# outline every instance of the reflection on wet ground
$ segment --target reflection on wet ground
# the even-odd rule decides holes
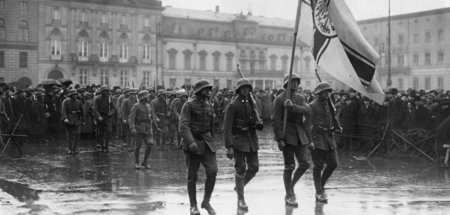
[[[95,152],[92,141],[84,141],[79,156],[69,156],[64,153],[64,141],[47,145],[27,145],[27,156],[20,158],[1,158],[0,173],[0,214],[16,213],[33,214],[188,214],[189,205],[185,186],[186,174],[185,158],[183,152],[175,150],[152,150],[150,163],[153,169],[147,171],[133,169],[133,155],[113,145],[111,154],[104,154]],[[248,213],[236,210],[236,195],[233,190],[234,184],[233,162],[225,157],[225,150],[222,146],[217,155],[219,167],[218,179],[211,203],[220,214],[378,214],[447,214],[450,209],[450,170],[441,169],[423,161],[403,156],[374,157],[370,160],[362,161],[355,160],[348,152],[340,153],[340,165],[330,180],[327,191],[330,200],[327,205],[315,203],[311,170],[308,171],[295,188],[299,204],[298,208],[285,207],[282,177],[283,164],[281,155],[273,141],[272,131],[270,127],[260,133],[260,170],[255,178],[246,188],[246,200],[250,208]],[[201,201],[203,190],[204,174],[202,171],[199,175],[198,190],[198,200]],[[15,198],[17,202],[2,200],[6,194]],[[11,210],[12,206],[21,210]]]

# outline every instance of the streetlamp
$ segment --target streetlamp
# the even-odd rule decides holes
[[[388,0],[388,42],[388,72],[387,83],[387,87],[391,87],[392,83],[391,76],[391,7],[390,0]]]

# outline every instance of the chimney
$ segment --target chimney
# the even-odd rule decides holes
[[[219,13],[220,11],[220,9],[219,5],[216,5],[215,10],[216,13]]]

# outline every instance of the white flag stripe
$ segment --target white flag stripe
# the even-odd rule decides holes
[[[375,64],[374,64],[366,59],[367,58],[364,58],[360,55],[352,50],[353,49],[348,48],[345,46],[343,46],[345,50],[351,54],[355,57],[359,59],[361,61],[373,68],[375,68]]]

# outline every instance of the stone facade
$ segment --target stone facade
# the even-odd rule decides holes
[[[167,7],[163,9],[160,1],[150,0],[0,0],[0,82],[11,82],[20,80],[21,83],[35,85],[41,80],[51,78],[55,79],[68,78],[81,85],[94,84],[107,84],[111,86],[141,86],[151,87],[157,84],[163,85],[167,88],[191,84],[200,79],[205,78],[211,80],[218,88],[233,87],[240,76],[236,68],[237,63],[246,78],[250,79],[256,88],[280,88],[284,74],[288,74],[291,60],[294,21],[240,14],[229,14],[216,11],[199,11]],[[420,89],[450,89],[450,35],[448,21],[450,17],[450,8],[402,15],[392,17],[391,49],[392,63],[392,85],[401,89],[413,88]],[[387,82],[387,17],[358,21],[365,38],[379,51],[381,57],[377,67],[377,77],[384,88]],[[313,89],[318,82],[314,73],[315,67],[309,47],[300,43],[297,47],[293,63],[293,71],[302,75],[302,86],[307,89]],[[329,76],[321,73],[323,79],[330,81],[335,88],[343,88],[343,85]],[[20,66],[21,59],[27,66]]]
[[[36,13],[38,5],[38,0],[0,0],[0,82],[14,82],[18,81],[23,87],[36,84],[38,80],[38,69],[38,14]]]
[[[409,88],[430,90],[433,89],[450,89],[450,8],[445,8],[436,10],[400,15],[391,17],[391,64],[392,86],[405,90]],[[388,57],[388,17],[359,21],[359,25],[362,32],[375,49],[379,51],[381,58],[377,65],[380,84],[385,87],[387,85]]]

